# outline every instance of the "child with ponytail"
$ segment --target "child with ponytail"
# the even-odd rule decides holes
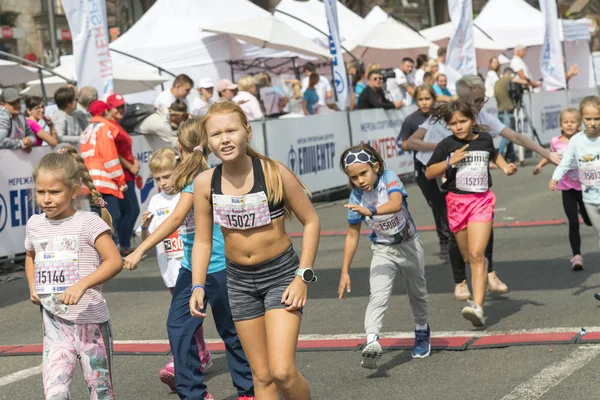
[[[70,389],[78,358],[92,399],[114,399],[112,376],[112,337],[109,312],[102,291],[102,284],[117,275],[122,270],[122,260],[117,248],[111,237],[111,227],[95,213],[77,209],[75,202],[81,193],[82,186],[87,188],[93,204],[110,223],[110,217],[82,159],[73,148],[63,148],[57,153],[46,154],[33,170],[36,201],[42,212],[31,217],[27,222],[25,243],[26,253],[26,274],[32,303],[42,306],[43,352],[43,366],[42,373],[45,398],[70,398]]]
[[[319,218],[308,196],[308,190],[291,171],[279,163],[255,151],[249,144],[252,137],[252,131],[245,114],[239,106],[231,102],[220,102],[212,105],[202,120],[200,133],[203,141],[223,164],[201,174],[195,180],[194,202],[196,233],[193,249],[192,292],[189,307],[193,316],[205,318],[204,303],[211,298],[211,261],[208,256],[215,249],[212,237],[216,234],[224,236],[228,292],[232,316],[243,347],[251,365],[257,398],[264,400],[278,400],[281,393],[285,399],[309,400],[311,396],[307,382],[297,369],[295,356],[303,309],[306,305],[308,285],[317,280],[313,270],[320,234]],[[285,218],[296,215],[304,227],[301,258],[298,256],[285,229]]]
[[[141,260],[144,253],[167,238],[178,229],[183,243],[183,255],[181,266],[175,285],[167,322],[168,333],[174,360],[175,388],[180,398],[191,399],[214,399],[208,392],[204,379],[196,334],[202,325],[203,319],[194,318],[190,313],[189,305],[192,294],[192,248],[196,232],[194,213],[194,180],[198,174],[208,169],[207,157],[209,153],[206,137],[200,134],[200,119],[195,118],[184,122],[179,128],[178,137],[178,147],[182,160],[175,169],[173,179],[174,189],[180,192],[180,198],[171,215],[158,226],[140,245],[135,251],[125,258],[125,269],[134,270]],[[233,323],[227,292],[223,236],[219,229],[212,230],[211,247],[206,254],[209,264],[207,280],[205,286],[207,293],[206,300],[211,306],[217,330],[226,346],[228,364],[234,385],[238,388],[238,400],[249,400],[254,398],[254,392],[251,371]],[[202,302],[202,309],[206,307],[206,302]]]

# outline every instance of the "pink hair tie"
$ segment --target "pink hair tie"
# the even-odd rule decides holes
[[[193,151],[195,152],[197,151],[202,153],[203,151],[204,150],[202,145],[197,145],[199,146],[194,147]]]
[[[105,200],[101,197],[98,197],[94,203],[94,205],[95,205],[101,208],[105,208],[107,204]]]
[[[57,152],[59,154],[68,155],[69,153],[67,148],[65,147],[58,149]]]

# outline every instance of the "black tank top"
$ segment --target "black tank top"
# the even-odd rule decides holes
[[[258,157],[253,157],[252,162],[254,181],[253,187],[251,189],[247,194],[258,193],[262,192],[267,194],[267,190],[264,173],[261,161]],[[222,163],[216,167],[211,180],[211,184],[212,194],[217,195],[222,195]],[[269,211],[271,220],[284,216],[284,207],[283,202],[274,203],[269,198],[268,203]]]

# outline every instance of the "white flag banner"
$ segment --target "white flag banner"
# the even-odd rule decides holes
[[[543,80],[543,88],[547,91],[553,91],[566,88],[566,82],[565,69],[563,59],[563,53],[559,35],[559,22],[557,10],[557,5],[555,0],[539,0],[539,5],[544,17],[545,28],[544,41],[541,51],[540,60],[540,68],[542,72]]]
[[[107,17],[105,0],[71,0],[62,2],[72,38],[74,58],[76,65],[76,74],[78,87],[93,86],[98,90],[99,98],[105,100],[113,91],[113,74],[112,63],[109,48],[109,39],[107,23]]]
[[[465,75],[477,74],[476,54],[474,45],[472,0],[448,0],[449,12],[452,24],[452,33],[447,50],[447,59],[446,63],[448,79],[448,86],[453,90],[456,81]]]
[[[330,33],[329,42],[332,59],[334,76],[333,77],[335,88],[337,95],[337,108],[344,111],[348,105],[348,79],[341,48],[339,30],[337,11],[337,0],[324,0],[325,10]]]

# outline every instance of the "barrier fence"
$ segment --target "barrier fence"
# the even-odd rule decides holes
[[[400,175],[413,172],[413,153],[403,151],[399,134],[402,123],[406,117],[417,109],[414,105],[398,110],[386,110],[378,109],[331,113],[303,118],[271,119],[251,123],[253,133],[251,143],[256,150],[286,165],[299,176],[312,192],[316,193],[345,186],[348,180],[338,166],[339,157],[348,146],[366,142],[379,151],[386,162],[388,168]],[[33,167],[43,156],[53,150],[49,147],[37,147],[29,154],[16,150],[0,150],[0,257],[24,252],[25,226],[28,218],[38,211],[35,205],[34,186],[31,176]],[[566,91],[525,95],[524,104],[543,143],[547,145],[552,137],[560,134],[559,115],[562,109],[578,105],[584,96],[599,94],[595,88],[590,90]],[[153,151],[168,145],[156,135],[132,136],[134,156],[140,161],[140,171],[136,181],[136,191],[141,210],[145,210],[151,197],[158,191],[148,167],[149,158]],[[491,99],[485,106],[485,110],[493,114],[497,113],[495,100]],[[212,154],[208,160],[213,166],[219,162]],[[525,126],[519,130],[531,136],[529,127]]]

